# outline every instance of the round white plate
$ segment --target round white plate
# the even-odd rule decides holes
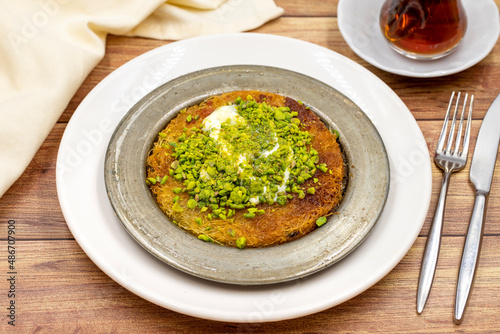
[[[202,37],[172,43],[151,51],[134,59],[113,72],[93,89],[78,107],[67,127],[60,146],[57,164],[57,189],[63,213],[71,232],[86,254],[111,278],[137,295],[166,308],[189,315],[214,320],[237,322],[278,321],[306,315],[326,309],[346,301],[369,288],[393,269],[411,247],[422,227],[429,206],[431,190],[431,170],[428,150],[422,134],[412,115],[396,94],[377,77],[354,62],[332,51],[316,45],[298,40],[270,35],[243,33]],[[104,159],[107,146],[113,130],[130,107],[147,93],[167,81],[187,73],[211,67],[238,64],[268,65],[299,72],[322,81],[343,93],[364,110],[377,128],[386,146],[390,162],[391,184],[386,206],[378,222],[366,240],[354,252],[338,263],[316,274],[290,282],[261,286],[237,286],[213,282],[188,275],[165,264],[145,250],[130,237],[114,214],[104,187]]]
[[[210,68],[188,74],[167,82],[144,97],[123,117],[110,140],[105,160],[105,185],[110,202],[124,227],[134,239],[152,254],[173,267],[199,277],[219,282],[243,285],[258,285],[283,282],[311,275],[339,261],[355,249],[367,236],[383,211],[389,189],[390,174],[388,158],[381,137],[364,112],[342,94],[322,82],[299,73],[269,66],[258,66],[245,64]],[[348,162],[349,179],[340,204],[324,226],[294,241],[271,247],[239,249],[235,247],[222,247],[214,243],[202,242],[172,222],[158,206],[145,182],[147,172],[145,168],[152,144],[158,140],[158,133],[186,106],[197,104],[209,97],[231,91],[243,91],[252,89],[275,93],[302,101],[310,110],[322,119],[327,128],[339,130],[339,141]],[[244,224],[255,224],[254,220]]]
[[[468,19],[468,26],[465,36],[455,51],[449,55],[440,59],[430,61],[409,59],[395,52],[384,39],[379,27],[379,12],[385,0],[340,0],[337,10],[339,30],[350,47],[357,55],[369,63],[381,69],[391,73],[412,77],[438,77],[453,74],[464,70],[476,64],[488,55],[496,43],[500,32],[499,10],[493,0],[462,0]]]

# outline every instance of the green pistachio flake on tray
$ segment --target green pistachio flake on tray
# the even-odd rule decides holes
[[[203,234],[199,234],[201,235],[198,235],[198,239],[208,242],[212,242],[212,239],[208,236]]]
[[[324,225],[327,221],[326,217],[322,216],[323,217],[319,217],[316,222],[316,224],[318,227]]]

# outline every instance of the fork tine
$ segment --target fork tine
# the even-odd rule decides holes
[[[463,106],[461,114],[460,121],[455,141],[455,146],[454,150],[452,154],[454,155],[458,155],[461,141],[462,137],[462,133],[464,116],[465,113],[468,96],[468,94],[465,94]]]
[[[461,93],[459,92],[457,96],[454,113],[449,132],[447,145],[445,153],[450,153],[451,151],[453,141],[456,119],[457,112],[459,103],[460,101],[460,97]]]
[[[436,151],[440,151],[443,149],[446,136],[446,132],[449,119],[449,115],[455,93],[454,90],[451,95],[451,96],[447,110],[447,111],[443,124],[439,139],[438,140],[438,144],[436,150]]]
[[[471,125],[472,114],[474,98],[474,95],[471,95],[467,123],[464,138],[463,148],[462,155],[466,157],[467,157],[469,146],[470,133]],[[465,104],[464,107],[465,109]]]

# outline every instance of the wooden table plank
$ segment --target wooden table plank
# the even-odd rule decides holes
[[[328,16],[337,17],[337,10],[338,0],[325,0],[319,1],[299,0],[295,1],[283,0],[276,0],[275,2],[278,6],[282,7],[285,11],[285,16],[301,17],[310,16]]]
[[[500,328],[500,320],[497,316],[500,305],[500,271],[499,236],[485,237],[480,265],[465,322],[458,327],[452,323],[455,284],[463,237],[444,237],[442,251],[434,285],[428,304],[422,315],[417,315],[415,309],[416,288],[420,262],[425,241],[421,237],[397,267],[377,284],[362,294],[342,304],[319,313],[297,319],[273,323],[249,324],[224,323],[198,319],[164,309],[136,296],[117,284],[95,266],[75,242],[71,240],[64,240],[56,243],[49,241],[28,241],[18,242],[17,283],[18,323],[15,328],[21,332],[58,333],[80,332],[85,333],[124,333],[136,328],[145,333],[160,333],[166,330],[185,333],[220,333],[249,332],[282,333],[286,331],[292,333],[331,333],[335,331],[348,332],[362,331],[373,333],[397,333],[450,332],[458,329],[465,333],[491,333],[491,328]],[[5,252],[1,252],[0,263],[6,262]],[[6,283],[3,279],[0,289],[7,291]],[[4,249],[6,243],[2,240],[0,247]],[[408,306],[403,308],[393,306],[399,304]],[[6,323],[0,322],[1,329]]]

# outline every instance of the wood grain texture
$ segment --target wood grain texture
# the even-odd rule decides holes
[[[492,333],[492,329],[500,328],[500,320],[497,316],[500,305],[500,274],[498,266],[500,255],[497,248],[500,241],[499,236],[487,236],[484,241],[481,263],[469,305],[466,321],[458,327],[452,323],[454,290],[463,237],[453,237],[445,238],[433,289],[424,313],[419,316],[415,311],[416,288],[420,262],[425,240],[421,237],[396,268],[369,290],[338,306],[316,314],[296,319],[271,323],[240,324],[201,320],[165,309],[139,298],[117,284],[97,268],[73,240],[49,241],[24,241],[18,243],[19,254],[18,271],[22,273],[17,284],[19,321],[16,328],[21,333],[129,333],[133,332],[154,333],[322,333],[344,332],[389,333],[448,333],[457,330],[466,333]],[[5,262],[5,252],[1,252],[0,262]],[[0,289],[7,290],[6,282],[1,282]],[[1,242],[0,247],[5,248],[5,242]],[[0,323],[1,328],[5,328],[5,323]]]
[[[432,194],[429,211],[419,236],[405,257],[385,278],[363,293],[336,307],[301,318],[271,323],[240,324],[201,320],[165,309],[142,299],[119,285],[100,270],[78,246],[67,226],[59,205],[55,181],[57,152],[66,126],[79,104],[96,85],[119,66],[150,50],[172,42],[108,35],[105,56],[83,83],[23,175],[0,200],[0,309],[6,309],[8,283],[5,278],[7,270],[7,221],[14,218],[17,225],[16,233],[19,278],[16,284],[18,307],[18,324],[14,330],[0,316],[0,332],[33,333],[335,333],[500,333],[500,248],[500,162],[496,167],[490,198],[480,265],[464,323],[458,327],[452,323],[456,278],[469,217],[472,209],[474,189],[468,178],[470,162],[463,171],[453,174],[448,197],[440,258],[431,295],[423,314],[419,316],[415,311],[416,290],[421,258],[437,201],[442,173],[431,161],[451,91],[460,90],[476,94],[471,148],[473,148],[484,114],[500,90],[500,50],[498,44],[484,60],[467,70],[447,77],[424,79],[402,77],[379,70],[356,55],[347,45],[339,31],[337,21],[337,0],[314,1],[298,0],[275,0],[285,11],[285,15],[260,27],[252,32],[291,37],[317,44],[350,58],[376,75],[395,91],[414,116],[425,138],[429,151],[429,158],[432,168]],[[406,168],[403,162],[395,160],[396,168]]]
[[[320,1],[300,0],[295,1],[283,0],[277,0],[274,2],[285,10],[284,16],[304,17],[311,16],[337,16],[337,10],[338,0],[324,0]]]

